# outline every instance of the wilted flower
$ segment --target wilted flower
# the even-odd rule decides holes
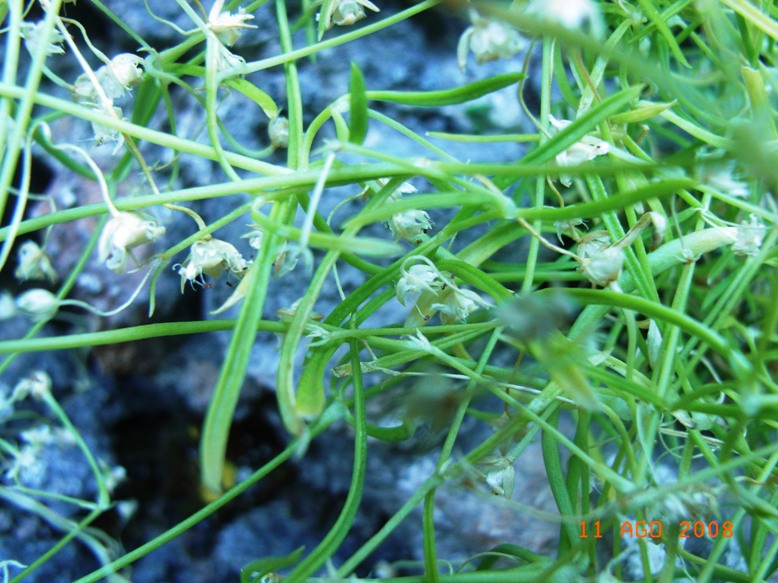
[[[472,26],[465,30],[459,41],[457,49],[457,60],[463,71],[466,67],[468,51],[472,51],[478,64],[496,60],[500,58],[506,59],[513,56],[525,48],[526,44],[525,40],[518,31],[501,21],[480,17],[475,11],[471,11],[470,16]]]
[[[105,226],[98,243],[98,251],[99,261],[117,273],[122,273],[125,269],[128,252],[133,248],[151,242],[165,234],[165,228],[158,225],[155,221],[136,212],[117,212],[108,222]]]
[[[244,29],[257,28],[257,26],[246,24],[246,21],[254,19],[254,15],[246,14],[244,9],[240,8],[236,14],[229,12],[222,12],[224,0],[216,0],[209,14],[208,22],[207,26],[225,46],[230,47],[234,45],[241,35]]]
[[[197,241],[191,246],[190,253],[183,265],[179,267],[178,272],[181,277],[181,288],[183,292],[185,282],[201,281],[204,275],[216,278],[220,277],[225,270],[241,278],[250,265],[232,244],[222,240],[210,237],[206,237]]]
[[[380,12],[380,9],[369,0],[332,0],[327,10],[324,14],[318,14],[317,19],[324,18],[324,26],[325,30],[329,30],[333,25],[344,26],[349,26],[366,17],[364,7],[375,12]]]
[[[15,277],[21,281],[34,280],[43,280],[47,279],[53,283],[57,281],[57,275],[47,254],[33,241],[27,239],[20,247],[18,253],[18,265],[15,271]]]

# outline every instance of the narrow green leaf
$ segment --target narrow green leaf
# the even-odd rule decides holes
[[[458,87],[444,90],[424,92],[378,91],[370,91],[366,93],[368,99],[376,101],[384,101],[418,107],[435,107],[458,104],[470,101],[514,84],[526,76],[519,73],[510,73],[489,78]]]
[[[609,119],[613,123],[619,124],[636,123],[646,121],[675,106],[677,102],[675,101],[667,103],[654,103],[647,101],[641,101],[636,109],[626,112],[614,115]]]
[[[290,566],[298,562],[303,552],[305,547],[301,546],[287,555],[266,557],[252,561],[241,569],[241,583],[257,583],[261,581],[263,577],[273,572]]]
[[[329,27],[329,19],[327,16],[331,11],[334,2],[339,0],[323,0],[317,17],[317,40],[321,41],[325,32]]]
[[[663,16],[656,10],[653,0],[638,0],[641,7],[648,18],[656,27],[661,36],[666,40],[671,51],[679,63],[688,68],[691,66],[686,59],[672,32],[665,21]]]
[[[350,92],[350,123],[349,142],[362,146],[366,136],[368,127],[368,113],[367,102],[364,78],[357,64],[352,62],[351,67]]]
[[[269,119],[275,118],[278,113],[278,106],[268,94],[261,90],[252,83],[242,78],[232,78],[223,82],[227,85],[238,91],[256,103],[262,110]]]
[[[579,141],[601,123],[638,97],[643,89],[642,84],[628,88],[605,99],[587,112],[523,158],[522,163],[536,163],[547,161]]]

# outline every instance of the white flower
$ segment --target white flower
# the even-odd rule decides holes
[[[112,493],[116,488],[116,487],[127,479],[127,474],[126,470],[123,466],[118,465],[110,467],[103,467],[103,475],[105,482],[106,489]]]
[[[577,246],[578,255],[583,258],[587,258],[608,247],[611,245],[610,238],[606,230],[597,230],[589,233],[581,238]]]
[[[55,440],[55,436],[53,435],[49,425],[41,424],[36,427],[21,432],[20,435],[21,439],[27,443],[34,446],[42,446],[50,444]]]
[[[457,322],[464,322],[470,314],[484,305],[489,305],[476,293],[470,290],[461,289],[450,287],[442,292],[438,297],[438,302],[432,304],[431,309],[439,312],[442,324],[451,324]]]
[[[729,162],[707,163],[702,163],[698,169],[697,176],[700,180],[719,192],[726,194],[733,197],[745,199],[749,197],[749,188],[746,182],[735,178],[735,161],[727,161]]]
[[[606,155],[609,151],[609,144],[601,139],[588,135],[583,137],[580,141],[574,144],[556,156],[556,161],[559,166],[571,166],[578,165],[591,160],[599,156]],[[568,120],[558,120],[552,116],[549,116],[549,121],[557,132],[570,125],[572,122]],[[565,186],[569,187],[572,183],[572,177],[569,175],[560,175],[560,182]]]
[[[125,96],[131,88],[139,84],[142,80],[144,72],[144,59],[131,53],[121,53],[112,58],[108,64],[102,66],[95,71],[94,76],[108,99],[112,101]],[[101,101],[93,83],[93,78],[84,72],[76,80],[71,89],[72,98],[79,104],[94,106],[101,108]]]
[[[165,234],[165,228],[158,225],[155,221],[136,212],[119,212],[110,219],[104,228],[98,243],[98,253],[99,261],[117,273],[122,273],[125,268],[127,256],[132,248],[151,242]]]
[[[55,295],[45,289],[39,288],[34,288],[25,292],[17,298],[15,302],[17,310],[23,314],[27,315],[35,321],[41,321],[49,319],[56,313],[59,303]]]
[[[621,274],[626,257],[624,252],[621,248],[611,245],[609,235],[604,231],[595,231],[582,238],[578,245],[579,265],[578,271],[583,273],[589,281],[599,286],[606,287],[612,282],[617,281]]]
[[[39,486],[45,474],[47,467],[47,463],[38,457],[40,450],[40,446],[26,445],[14,453],[13,461],[7,464],[5,475],[7,480],[21,483],[30,487],[35,487]]]
[[[51,377],[45,371],[34,371],[31,375],[19,381],[14,388],[12,395],[12,401],[19,401],[29,396],[38,400],[51,393],[52,383]]]
[[[576,239],[578,235],[575,228],[577,226],[585,225],[585,220],[580,218],[574,218],[563,221],[556,221],[554,223],[558,240],[562,243],[562,234],[568,234],[574,239]]]
[[[591,0],[532,0],[527,9],[527,13],[541,19],[555,23],[569,29],[579,29],[588,21],[597,37],[601,36],[603,31],[603,25],[599,11],[597,7],[597,3]]]
[[[422,236],[429,232],[433,225],[428,214],[424,211],[416,209],[400,212],[392,216],[388,223],[389,228],[396,240],[403,238],[418,245],[422,242]]]
[[[413,348],[422,350],[429,353],[433,353],[435,350],[435,348],[428,339],[418,328],[416,334],[412,336],[410,335],[408,336],[408,340]]]
[[[217,58],[217,69],[221,79],[225,79],[231,76],[239,76],[245,74],[246,61],[242,57],[231,52],[225,47],[220,45]]]
[[[136,55],[129,53],[122,53],[112,58],[110,62],[107,66],[106,70],[121,89],[122,93],[141,82],[144,72],[144,59]],[[110,93],[108,97],[113,97]]]
[[[609,247],[598,251],[588,257],[582,257],[578,270],[584,274],[589,281],[599,286],[606,287],[613,282],[616,282],[620,277],[626,257],[622,249],[614,247]]]
[[[500,21],[481,17],[475,12],[471,10],[470,19],[473,24],[464,32],[459,41],[457,49],[457,60],[463,71],[466,67],[468,51],[472,51],[478,64],[496,60],[500,58],[508,59],[524,49],[526,45],[525,39],[521,36],[517,30]]]
[[[364,7],[375,12],[380,12],[380,9],[369,0],[332,0],[327,10],[324,15],[318,14],[317,19],[324,18],[324,26],[325,30],[329,30],[333,25],[344,26],[349,26],[366,17]]]
[[[34,55],[41,44],[46,44],[45,53],[48,56],[65,53],[64,49],[60,45],[65,41],[65,37],[55,28],[50,30],[48,38],[43,39],[44,29],[44,21],[40,21],[35,23],[22,23],[21,32],[24,39],[25,45],[30,54]]]
[[[91,125],[94,137],[96,147],[107,144],[115,143],[116,145],[113,151],[113,156],[120,150],[124,143],[125,139],[123,134],[117,129],[92,121]],[[113,117],[120,120],[124,120],[122,108],[112,105]],[[93,109],[101,110],[100,106],[92,105]],[[107,110],[102,110],[109,115]]]
[[[437,270],[429,265],[423,264],[415,264],[408,269],[402,271],[402,275],[396,286],[396,295],[401,304],[405,306],[405,299],[410,294],[429,292],[436,294],[442,290],[445,284],[441,279]]]
[[[486,458],[481,464],[487,467],[485,474],[486,482],[493,494],[499,496],[503,496],[507,499],[511,499],[515,485],[515,471],[512,463],[504,456]]]
[[[411,183],[407,181],[403,182],[391,196],[392,199],[395,200],[402,197],[402,195],[407,194],[412,194],[417,192],[417,188]]]
[[[250,247],[255,250],[259,250],[261,246],[264,235],[264,232],[258,228],[254,229],[240,238],[247,238]],[[251,226],[256,227],[256,225],[248,225]]]
[[[243,276],[249,265],[236,248],[228,242],[208,236],[193,243],[190,249],[190,253],[183,265],[180,266],[178,272],[181,277],[181,286],[182,292],[186,281],[192,282],[197,281],[201,283],[204,275],[216,278],[220,277],[225,270],[239,277]]]
[[[57,281],[57,275],[52,266],[49,258],[45,252],[33,241],[27,239],[20,247],[18,253],[18,265],[15,271],[15,277],[21,281],[26,281],[32,279],[39,280],[43,280],[47,279],[53,283]]]
[[[244,9],[242,8],[235,14],[228,12],[222,12],[224,0],[216,0],[209,14],[208,22],[207,26],[225,46],[230,47],[234,45],[241,35],[244,29],[258,28],[257,26],[246,24],[246,21],[254,19],[254,15],[246,14]]]
[[[750,214],[750,222],[744,220],[737,229],[737,239],[732,248],[735,254],[743,256],[754,256],[758,254],[760,248],[766,232],[766,228],[761,222],[755,214]]]

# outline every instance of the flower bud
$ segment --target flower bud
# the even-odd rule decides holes
[[[56,313],[59,303],[55,295],[47,290],[40,288],[35,288],[27,291],[17,297],[15,303],[18,311],[30,317],[35,321],[41,321],[50,319]]]
[[[457,59],[462,71],[466,68],[468,51],[472,51],[478,64],[496,60],[501,58],[507,59],[513,56],[525,48],[526,42],[517,30],[500,21],[481,17],[472,10],[470,16],[473,24],[463,34],[458,44],[457,51]]]
[[[287,148],[289,139],[289,122],[287,118],[283,116],[275,116],[270,122],[268,128],[268,132],[273,148]]]

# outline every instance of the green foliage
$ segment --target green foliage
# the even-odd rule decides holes
[[[352,62],[348,93],[319,111],[304,111],[297,62],[398,24],[440,3],[428,0],[387,17],[367,0],[327,0],[302,11],[307,42],[297,49],[283,0],[267,6],[217,2],[209,15],[177,2],[193,22],[178,44],[158,52],[101,2],[92,2],[144,49],[143,76],[117,56],[83,55],[58,0],[49,1],[40,24],[31,26],[21,2],[0,1],[5,51],[0,86],[0,211],[15,209],[0,230],[0,269],[9,270],[20,235],[38,235],[42,245],[18,278],[52,277],[44,255],[49,231],[91,216],[102,221],[75,265],[38,311],[19,295],[0,297],[2,317],[17,311],[37,316],[23,338],[0,341],[0,373],[21,353],[71,349],[223,330],[231,334],[200,437],[200,476],[212,502],[156,538],[124,555],[86,528],[113,503],[107,476],[51,393],[44,400],[59,425],[75,437],[98,485],[98,500],[84,501],[29,490],[20,477],[23,448],[0,423],[0,499],[38,514],[63,532],[63,540],[10,581],[21,581],[74,538],[87,545],[104,565],[78,583],[108,578],[202,521],[287,462],[336,422],[354,426],[352,485],[335,523],[315,548],[306,554],[293,540],[285,557],[261,557],[244,567],[241,581],[256,581],[284,569],[293,583],[328,572],[329,581],[349,578],[404,521],[420,508],[424,559],[404,581],[563,581],[616,578],[762,581],[775,572],[778,560],[775,472],[778,461],[776,361],[778,330],[776,226],[776,12],[770,3],[740,0],[570,1],[566,12],[549,12],[561,2],[478,3],[458,59],[475,50],[478,62],[501,56],[514,71],[435,91],[375,88]],[[122,309],[150,282],[150,313],[155,309],[157,283],[178,254],[190,252],[178,276],[193,284],[226,272],[240,280],[224,308],[238,306],[234,319],[148,324],[89,333],[38,335],[63,304],[97,311],[67,297],[95,251],[118,279],[142,248],[146,275]],[[261,331],[281,335],[276,391],[280,418],[292,438],[286,450],[235,486],[225,481],[227,443],[256,336]],[[469,487],[533,524],[539,514],[560,527],[553,549],[528,549],[510,540],[469,558],[440,556],[434,502],[442,485]],[[330,564],[353,525],[364,493],[369,437],[387,443],[412,442],[424,427],[438,456],[434,470],[384,526],[339,565]],[[405,108],[488,107],[498,91],[516,101],[535,128],[531,133],[423,134],[371,106],[378,101]],[[26,218],[33,146],[48,154],[53,164],[95,183],[104,201]],[[230,91],[249,114],[275,121],[285,111],[284,135],[256,153],[231,136],[218,106]],[[530,509],[512,482],[538,440],[553,508]],[[61,120],[91,124],[97,141],[115,149],[110,168],[100,168],[85,149],[59,142],[49,127]],[[275,9],[280,53],[247,62],[232,45]],[[507,162],[459,160],[447,150],[447,142],[528,144],[522,157]],[[680,521],[729,522],[735,537],[712,536],[710,552],[699,557],[681,543]],[[537,70],[476,35],[490,35],[489,18],[522,34],[541,63]],[[307,280],[298,302],[270,320],[264,308],[276,278],[292,270]],[[182,136],[170,88],[174,87],[203,110],[205,143]],[[180,156],[218,162],[222,182],[178,188]],[[252,262],[212,234],[227,224],[250,219],[258,249]],[[662,546],[616,536],[625,520],[663,520]],[[152,215],[160,206],[193,219],[197,230],[181,241],[172,241]],[[351,187],[350,214],[335,227],[318,205],[337,186]],[[414,159],[366,141],[369,131],[395,131],[426,154]],[[323,290],[346,268],[360,281],[319,318]],[[282,104],[254,73],[283,65],[287,102]],[[489,438],[464,452],[457,441],[467,420],[489,426]],[[187,205],[217,196],[225,201],[225,213],[208,224]],[[384,397],[401,395],[402,422],[369,417]],[[78,522],[63,519],[45,503],[50,497],[87,510]],[[145,195],[118,197],[119,185],[136,174],[145,180]],[[383,307],[401,313],[403,318],[379,328],[364,324]],[[78,79],[60,79],[54,62],[66,57],[84,72]],[[538,112],[525,104],[526,82],[534,75],[541,92]],[[581,527],[596,523],[613,537],[583,537]],[[1,402],[19,416],[25,380],[17,394]],[[261,159],[286,145],[285,165]],[[53,85],[69,88],[74,102],[51,95]],[[434,225],[427,211],[448,210],[446,223]],[[367,17],[366,24],[347,32],[333,28]],[[25,44],[30,53],[27,74],[18,73]],[[338,139],[323,141],[320,131],[331,124]],[[724,556],[739,552],[745,562],[734,568]],[[663,479],[662,463],[673,468],[673,480]],[[226,204],[248,192],[250,203]],[[196,256],[205,245],[219,253]]]

